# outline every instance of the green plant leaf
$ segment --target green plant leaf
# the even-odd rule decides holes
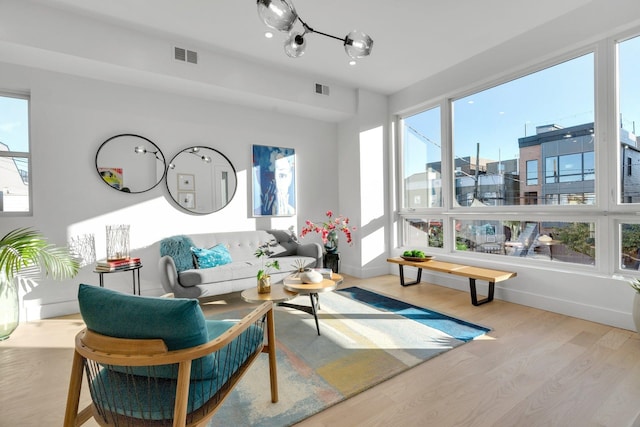
[[[7,233],[0,241],[0,273],[11,282],[24,268],[36,266],[41,268],[46,275],[58,280],[75,276],[79,268],[79,263],[71,255],[66,248],[56,246],[48,243],[45,237],[39,231],[29,228],[20,228]]]

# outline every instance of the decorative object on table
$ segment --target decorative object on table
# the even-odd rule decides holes
[[[294,277],[298,277],[303,273],[310,270],[310,268],[306,267],[305,264],[306,264],[304,260],[300,259],[296,259],[294,262],[295,270],[293,271],[293,275]]]
[[[636,278],[629,282],[631,287],[635,290],[633,304],[632,313],[633,319],[637,332],[640,332],[640,279]]]
[[[271,289],[271,277],[269,274],[271,269],[278,270],[280,269],[279,260],[272,260],[265,262],[264,257],[268,257],[274,253],[270,249],[270,247],[274,246],[278,243],[274,241],[272,242],[268,242],[258,247],[254,254],[258,258],[262,260],[262,266],[257,275],[257,282],[258,293],[269,293]]]
[[[253,145],[253,165],[252,170],[253,192],[253,216],[291,216],[296,214],[295,167],[295,150],[290,148]]]
[[[313,268],[313,270],[321,274],[323,278],[331,280],[333,278],[333,274],[334,272],[332,269],[328,268]]]
[[[338,253],[338,231],[342,232],[346,235],[347,242],[350,246],[352,243],[352,231],[356,231],[356,227],[349,227],[349,218],[345,216],[338,216],[334,218],[333,212],[330,210],[325,213],[328,219],[321,223],[308,220],[305,221],[305,225],[301,231],[301,238],[311,232],[315,232],[320,234],[327,253]]]
[[[315,33],[342,42],[346,53],[351,59],[352,66],[355,62],[355,59],[364,58],[370,54],[373,46],[373,41],[371,37],[360,31],[354,30],[343,37],[334,36],[314,29],[307,24],[297,13],[291,1],[292,0],[257,0],[257,7],[259,16],[266,26],[275,30],[288,33],[288,37],[285,41],[284,46],[285,53],[292,58],[296,58],[301,56],[305,53],[306,45],[305,35]],[[294,29],[296,22],[300,22],[302,28],[298,30]]]
[[[311,270],[310,271],[306,271],[299,274],[299,277],[302,282],[306,284],[317,283],[321,282],[323,279],[323,275],[317,271]]]
[[[107,261],[113,261],[129,259],[129,235],[130,225],[107,225],[106,230],[107,256]]]
[[[426,255],[423,251],[419,250],[408,250],[403,252],[401,256],[401,258],[407,261],[425,261],[433,259],[435,257],[428,255]]]
[[[92,233],[75,236],[69,239],[69,252],[78,260],[80,268],[96,263],[95,235]]]
[[[57,280],[74,277],[77,273],[79,268],[79,263],[69,252],[66,248],[58,247],[48,243],[45,237],[38,231],[28,228],[20,228],[7,233],[0,241],[0,340],[7,339],[19,324],[19,303],[18,284],[21,279],[32,279],[43,269],[46,274]]]

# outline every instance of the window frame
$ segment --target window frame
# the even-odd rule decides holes
[[[27,122],[28,134],[27,143],[28,151],[4,151],[0,150],[0,157],[7,158],[19,158],[26,159],[27,163],[27,173],[28,181],[27,185],[28,189],[28,200],[29,208],[25,211],[8,211],[0,210],[0,218],[33,216],[33,175],[32,171],[33,167],[32,162],[31,119],[31,97],[29,93],[13,92],[4,90],[0,90],[0,97],[12,98],[25,100],[27,103]]]
[[[524,67],[517,67],[494,78],[470,85],[462,90],[453,90],[433,98],[418,108],[406,110],[394,117],[396,148],[401,149],[402,143],[398,130],[400,121],[404,117],[415,114],[437,105],[441,106],[442,176],[442,186],[444,201],[443,209],[403,210],[398,200],[397,241],[400,248],[404,247],[401,225],[405,216],[429,218],[436,216],[443,218],[445,241],[442,249],[427,248],[452,257],[463,257],[468,254],[455,253],[453,222],[455,218],[466,218],[494,216],[498,219],[522,219],[523,213],[529,218],[545,221],[550,217],[561,216],[562,220],[574,222],[592,222],[596,225],[595,240],[603,243],[596,246],[596,264],[592,267],[597,273],[608,276],[621,273],[628,274],[629,270],[620,270],[617,260],[621,257],[620,236],[611,237],[608,232],[621,221],[630,221],[637,211],[637,205],[621,202],[620,175],[626,171],[621,168],[620,144],[610,143],[612,139],[619,140],[618,121],[619,110],[617,65],[619,60],[618,43],[640,36],[640,25],[632,29],[592,42],[587,42],[584,46],[537,61]],[[452,156],[452,101],[544,69],[589,53],[593,53],[594,81],[594,122],[593,133],[595,140],[592,163],[595,170],[593,192],[599,195],[595,204],[560,206],[543,205],[487,206],[481,209],[459,208],[452,202],[455,197]],[[557,268],[568,271],[574,270],[584,272],[585,266],[553,265]],[[396,174],[397,194],[403,191],[402,175]],[[396,169],[402,169],[402,159],[396,154]],[[617,188],[618,197],[612,197],[611,188]],[[472,254],[474,259],[492,255]],[[583,180],[586,175],[583,156]],[[544,182],[545,176],[539,176],[539,182]],[[614,214],[623,218],[614,220]],[[521,260],[525,265],[530,260]]]

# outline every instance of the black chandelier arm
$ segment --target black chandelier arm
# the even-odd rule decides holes
[[[299,20],[306,32],[319,34],[327,37],[341,41],[346,44],[346,37],[342,38],[335,36],[319,31],[316,30],[311,27],[298,16],[297,19]]]

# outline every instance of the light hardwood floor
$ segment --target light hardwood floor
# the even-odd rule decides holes
[[[479,307],[472,307],[468,293],[428,284],[402,288],[397,277],[389,275],[370,279],[345,278],[343,287],[356,285],[490,327],[492,331],[485,337],[443,354],[300,423],[298,427],[373,426],[609,426],[613,427],[640,426],[640,336],[633,332],[497,300]],[[0,426],[60,426],[62,422],[72,355],[73,335],[84,326],[76,315],[22,324],[10,339],[0,343]],[[96,426],[92,419],[86,426]]]

